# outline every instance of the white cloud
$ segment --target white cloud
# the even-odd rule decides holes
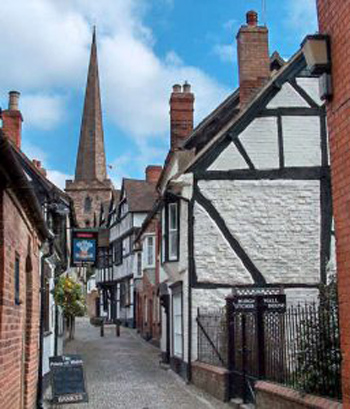
[[[286,2],[285,11],[286,9],[286,24],[292,31],[291,33],[294,37],[297,36],[302,40],[305,35],[314,33],[317,29],[317,19],[316,0],[290,0]]]
[[[236,52],[236,46],[232,44],[223,44],[219,45],[219,44],[214,47],[213,52],[224,62],[234,63],[237,59]]]
[[[153,31],[144,23],[144,17],[152,5],[149,0],[13,0],[2,3],[0,18],[0,34],[2,41],[0,49],[0,60],[9,62],[0,66],[0,92],[16,89],[22,92],[21,108],[24,112],[26,125],[50,130],[59,124],[64,115],[66,99],[61,95],[69,95],[72,90],[81,90],[85,84],[92,25],[97,24],[101,87],[104,109],[109,119],[124,130],[138,143],[141,139],[150,153],[154,138],[168,138],[169,120],[169,111],[168,102],[172,85],[186,80],[191,83],[196,96],[195,115],[197,122],[212,110],[226,95],[228,90],[199,68],[187,65],[174,50],[168,50],[164,57],[157,56],[154,46],[156,41]],[[163,0],[164,4],[172,5],[172,0]]]
[[[43,166],[46,166],[46,163],[49,155],[40,148],[30,143],[24,138],[22,142],[22,148],[23,152],[27,155],[30,160],[34,159],[38,160],[42,162]]]
[[[55,128],[60,122],[64,116],[65,107],[64,104],[64,97],[57,95],[53,96],[42,94],[29,95],[25,95],[20,99],[21,108],[25,121],[25,126],[30,126],[38,129],[47,130]]]
[[[56,170],[47,170],[47,177],[50,181],[63,190],[65,187],[65,181],[68,179],[73,179],[73,176],[71,175],[66,174]]]

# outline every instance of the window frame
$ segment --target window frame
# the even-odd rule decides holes
[[[155,268],[156,264],[156,238],[155,234],[146,234],[145,236],[144,234],[143,245],[143,267],[146,268]],[[150,239],[152,242],[151,249],[152,253],[150,253],[150,248],[148,243]],[[151,254],[152,258],[152,263],[149,263],[149,258]]]
[[[179,200],[168,200],[165,204],[162,210],[161,224],[162,228],[161,256],[161,260],[162,264],[169,262],[175,262],[179,261],[180,253],[180,213],[181,209]],[[171,231],[170,230],[171,219],[170,218],[171,213],[170,208],[176,205],[176,228]],[[170,254],[170,248],[171,244],[170,233],[175,233],[177,242],[176,243],[176,254]]]
[[[182,282],[175,284],[172,288],[172,332],[172,350],[173,356],[179,359],[183,359],[184,355],[184,325],[183,318],[184,320],[183,307],[183,299]],[[176,318],[180,317],[180,323],[179,327],[181,332],[175,332],[179,330],[176,322]],[[179,345],[178,346],[177,341],[180,340],[181,351],[176,349]],[[175,318],[175,309],[176,307],[175,300],[178,302],[177,306],[178,310]]]

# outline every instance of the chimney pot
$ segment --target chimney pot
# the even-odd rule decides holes
[[[182,145],[184,140],[186,140],[193,131],[194,94],[192,94],[190,84],[184,83],[183,89],[179,84],[174,85],[170,100],[170,134],[171,150],[179,149]]]
[[[9,99],[8,108],[9,110],[18,111],[19,109],[19,101],[20,93],[17,91],[10,91],[9,94]]]
[[[191,86],[186,80],[183,86],[183,92],[186,93],[190,93],[191,91]]]
[[[180,93],[181,91],[181,85],[177,84],[174,84],[173,87],[173,92],[176,93]]]
[[[246,19],[248,26],[257,26],[258,20],[258,13],[253,10],[249,11],[248,11],[246,15]]]

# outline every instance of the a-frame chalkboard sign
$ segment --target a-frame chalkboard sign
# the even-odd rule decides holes
[[[54,357],[49,358],[51,374],[52,398],[52,404],[71,404],[83,402],[88,402],[88,396],[85,385],[85,381],[83,367],[83,361],[80,355],[65,355]]]

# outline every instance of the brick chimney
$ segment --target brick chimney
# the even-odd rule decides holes
[[[270,79],[270,63],[268,47],[268,31],[266,27],[262,26],[258,26],[258,14],[254,11],[249,11],[246,15],[247,25],[242,25],[237,35],[238,56],[239,74],[240,98],[240,103],[241,107],[245,106],[265,83]]]
[[[171,131],[170,129],[171,137],[171,150],[177,150],[193,131],[194,94],[191,91],[191,86],[186,81],[182,88],[178,83],[173,86],[173,90],[170,99],[170,111]]]
[[[150,166],[147,166],[145,171],[146,181],[152,183],[157,183],[161,174],[162,170],[162,166],[152,165],[148,165]]]
[[[34,159],[33,158],[32,162],[36,168],[40,171],[40,173],[46,177],[47,175],[46,169],[43,167],[42,166],[41,161]]]
[[[16,91],[9,91],[9,101],[7,110],[2,111],[1,115],[2,121],[2,129],[4,133],[15,145],[19,150],[21,147],[21,138],[22,122],[23,120],[18,104],[20,93]]]

